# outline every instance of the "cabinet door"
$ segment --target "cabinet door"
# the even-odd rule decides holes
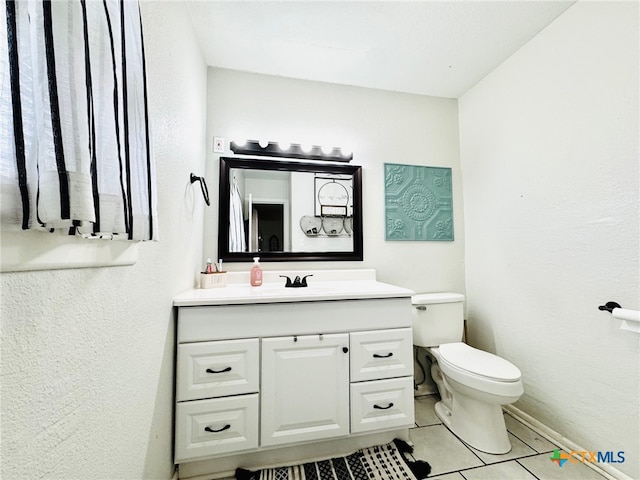
[[[412,340],[412,328],[407,328],[358,332],[351,333],[351,381],[355,382],[413,375]]]
[[[349,434],[349,371],[348,334],[293,336],[262,339],[261,433],[261,446],[268,446],[341,436]]]

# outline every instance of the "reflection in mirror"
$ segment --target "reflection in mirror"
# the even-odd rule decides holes
[[[255,256],[260,256],[261,261],[361,260],[362,256],[362,242],[361,167],[357,166],[243,158],[224,158],[220,158],[220,185],[218,246],[220,258],[226,261],[249,261]]]

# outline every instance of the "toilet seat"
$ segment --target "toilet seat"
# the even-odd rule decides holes
[[[505,359],[485,351],[479,350],[461,342],[441,344],[438,349],[441,359],[447,363],[452,367],[472,375],[499,382],[518,382],[521,378],[521,371],[514,365]]]

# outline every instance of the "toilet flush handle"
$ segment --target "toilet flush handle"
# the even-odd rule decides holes
[[[420,305],[416,306],[417,311],[418,310],[424,311],[428,308],[427,307],[423,305]]]

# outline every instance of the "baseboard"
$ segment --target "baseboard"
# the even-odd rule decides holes
[[[563,436],[534,418],[512,405],[506,405],[502,407],[516,419],[558,446],[566,452],[584,452],[588,450]],[[591,468],[601,475],[610,480],[634,480],[633,478],[620,471],[611,465],[587,462],[585,465]]]

